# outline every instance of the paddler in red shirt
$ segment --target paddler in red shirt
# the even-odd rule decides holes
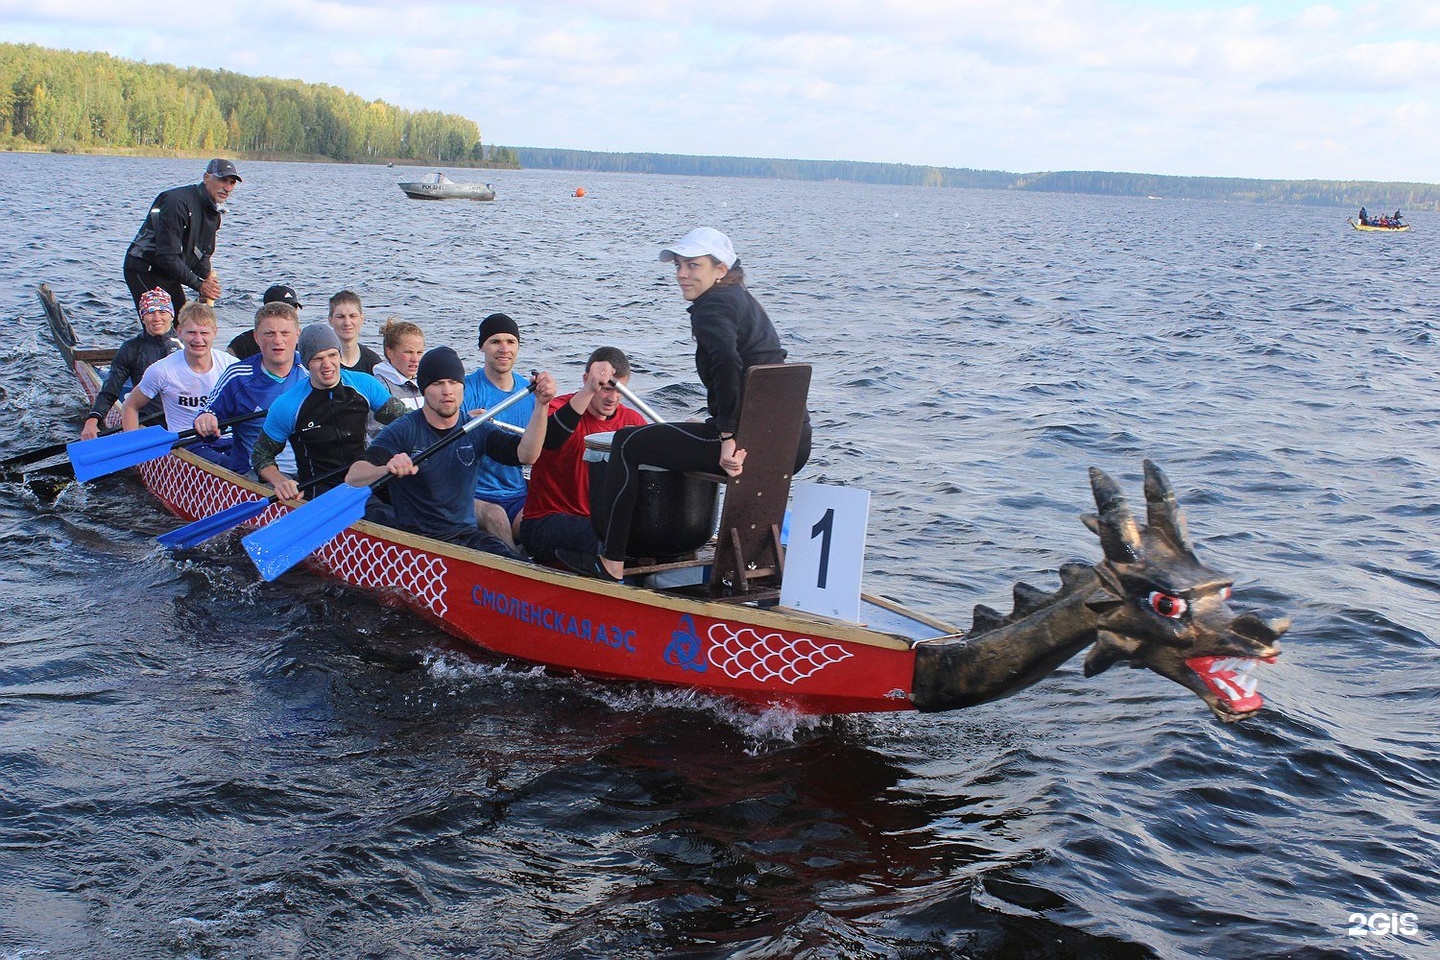
[[[632,373],[628,359],[621,349],[607,346],[594,350],[587,362],[581,391],[551,401],[545,448],[531,470],[526,501],[518,526],[521,543],[537,562],[555,562],[557,549],[592,555],[601,547],[590,517],[589,472],[584,456],[586,436],[647,423],[640,413],[623,405],[613,382],[627,384]]]

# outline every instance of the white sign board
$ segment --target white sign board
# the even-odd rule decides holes
[[[785,606],[854,622],[859,621],[861,587],[870,494],[867,490],[798,481],[793,485],[788,540],[780,603]]]

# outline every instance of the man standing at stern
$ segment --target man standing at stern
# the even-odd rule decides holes
[[[217,158],[210,161],[200,183],[168,189],[157,196],[126,253],[124,264],[124,278],[138,309],[141,298],[149,290],[159,286],[169,294],[177,313],[186,301],[184,286],[195,290],[203,300],[213,302],[220,297],[222,290],[210,264],[221,222],[222,206],[242,179],[232,161]]]

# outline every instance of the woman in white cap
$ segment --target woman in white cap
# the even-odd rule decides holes
[[[715,229],[702,226],[660,252],[660,261],[675,263],[677,285],[688,302],[698,375],[706,388],[710,418],[703,422],[653,424],[619,431],[613,439],[605,487],[606,504],[602,516],[607,533],[602,554],[589,557],[561,552],[560,559],[573,570],[616,582],[622,578],[630,525],[639,491],[638,471],[642,463],[680,470],[740,475],[746,454],[735,441],[745,371],[753,365],[783,363],[787,355],[766,312],[744,286],[743,272],[729,237]],[[810,428],[807,416],[794,469],[799,470],[809,458]]]

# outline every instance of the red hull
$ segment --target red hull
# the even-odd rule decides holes
[[[609,586],[598,581],[456,547],[360,521],[311,556],[310,566],[324,574],[403,603],[454,635],[488,652],[594,677],[646,681],[698,689],[762,706],[785,706],[808,714],[909,710],[914,658],[909,641],[848,624],[739,605],[695,600],[632,587]],[[147,488],[171,510],[186,521],[205,517],[243,501],[262,499],[269,490],[184,452],[139,467]],[[288,508],[272,504],[254,525],[269,523]]]

